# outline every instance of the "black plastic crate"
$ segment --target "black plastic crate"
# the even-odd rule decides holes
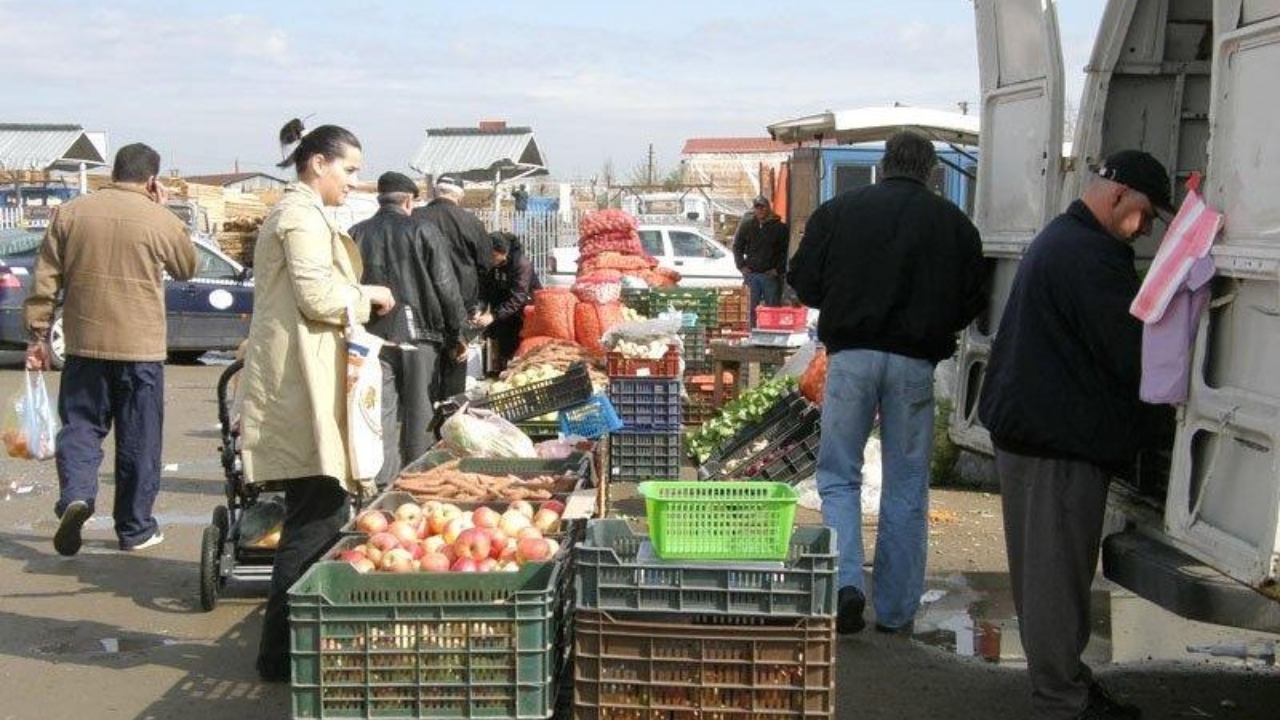
[[[835,717],[835,623],[833,618],[788,619],[714,616],[689,619],[658,613],[626,618],[605,612],[579,610],[576,614],[574,658],[574,717],[578,720],[737,720],[814,720]]]
[[[788,483],[793,485],[814,475],[817,471],[818,457],[821,441],[820,424],[817,424],[812,433],[786,446],[780,447],[777,455],[766,463],[759,473],[754,476],[762,479]]]
[[[574,363],[559,377],[538,381],[522,387],[512,389],[476,400],[472,403],[473,407],[490,409],[507,420],[517,422],[557,411],[583,403],[592,396],[592,386],[587,367],[582,363]]]
[[[827,527],[797,526],[791,535],[787,560],[775,563],[749,563],[693,561],[665,562],[646,552],[647,536],[634,532],[625,520],[608,518],[590,522],[584,539],[574,547],[576,570],[576,606],[580,609],[625,613],[648,612],[675,612],[697,614],[758,615],[773,617],[833,617],[836,609],[835,571],[838,558],[833,532]]]
[[[621,291],[621,301],[623,305],[646,317],[650,317],[650,288],[624,288]]]
[[[661,379],[619,377],[610,379],[609,398],[623,424],[622,432],[676,431],[680,429],[682,421],[681,384],[680,379]]]
[[[697,374],[709,372],[711,367],[711,357],[709,353],[708,336],[708,330],[706,326],[699,325],[688,327],[682,327],[678,332],[683,344],[683,354],[686,374]]]
[[[699,469],[700,478],[725,477],[725,464],[730,461],[734,464],[759,452],[775,440],[802,424],[816,422],[820,415],[819,410],[795,389],[778,399],[770,409],[758,420],[743,427],[731,438],[713,450]]]
[[[798,459],[802,457],[803,441],[820,435],[820,412],[815,406],[809,406],[796,414],[775,422],[772,427],[736,452],[717,461],[705,463],[699,471],[703,479],[774,479],[782,482],[783,478],[765,478],[763,474],[771,468],[776,472],[784,472],[785,468],[777,465],[777,460],[794,455]],[[813,452],[814,464],[816,465],[816,443]]]
[[[683,440],[679,430],[668,433],[620,433],[609,436],[610,479],[630,480],[677,479],[681,469]]]

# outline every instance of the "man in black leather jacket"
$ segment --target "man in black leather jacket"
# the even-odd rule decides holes
[[[413,211],[412,217],[430,222],[441,232],[440,242],[436,246],[447,254],[473,328],[482,328],[492,319],[485,313],[480,292],[480,282],[492,269],[492,251],[487,231],[483,223],[472,213],[459,205],[463,195],[463,189],[459,183],[448,177],[442,177],[434,184],[437,197],[424,206]],[[441,398],[451,397],[465,392],[466,368],[466,357],[451,352],[441,354],[438,380]]]
[[[433,387],[440,355],[457,354],[461,335],[469,317],[446,249],[446,242],[434,225],[413,219],[409,214],[419,190],[410,178],[397,172],[386,172],[378,180],[379,211],[369,219],[352,226],[349,232],[360,250],[364,266],[362,282],[389,286],[397,302],[394,310],[369,322],[367,329],[390,343],[382,352],[384,466],[376,481],[380,487],[392,481],[404,463],[411,462],[425,453],[433,442],[429,430],[433,415]]]

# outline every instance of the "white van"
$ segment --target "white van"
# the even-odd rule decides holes
[[[1101,19],[1069,157],[1063,157],[1063,69],[1054,3],[1041,0],[976,0],[982,97],[981,148],[974,219],[982,233],[985,253],[996,265],[989,304],[962,339],[951,435],[964,448],[990,454],[990,439],[976,417],[983,372],[1019,260],[1037,231],[1076,197],[1090,167],[1117,149],[1137,147],[1156,155],[1174,175],[1180,202],[1183,182],[1193,170],[1203,174],[1205,202],[1225,213],[1225,229],[1212,250],[1219,272],[1213,284],[1213,307],[1202,320],[1194,350],[1192,388],[1187,405],[1168,412],[1165,442],[1142,456],[1140,477],[1133,483],[1113,482],[1102,562],[1106,576],[1140,595],[1188,618],[1272,632],[1280,630],[1280,317],[1280,133],[1274,128],[1280,105],[1280,3],[1275,0],[1218,0],[1212,3],[1171,0],[1110,0]],[[1166,228],[1161,222],[1136,248],[1141,263],[1149,263]]]

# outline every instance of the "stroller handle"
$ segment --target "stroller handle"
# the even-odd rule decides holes
[[[219,423],[224,433],[229,432],[231,422],[230,415],[230,404],[227,397],[231,379],[244,367],[244,361],[236,358],[223,372],[219,378],[217,386],[218,412]]]

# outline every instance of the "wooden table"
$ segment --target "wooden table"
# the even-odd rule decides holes
[[[714,377],[713,406],[718,409],[724,401],[724,384],[723,375],[726,370],[733,370],[738,387],[744,389],[754,387],[760,383],[761,369],[762,364],[782,365],[800,349],[796,347],[772,347],[752,345],[733,341],[713,341],[709,344],[712,370]],[[746,365],[746,378],[744,384],[742,372],[742,365]]]

